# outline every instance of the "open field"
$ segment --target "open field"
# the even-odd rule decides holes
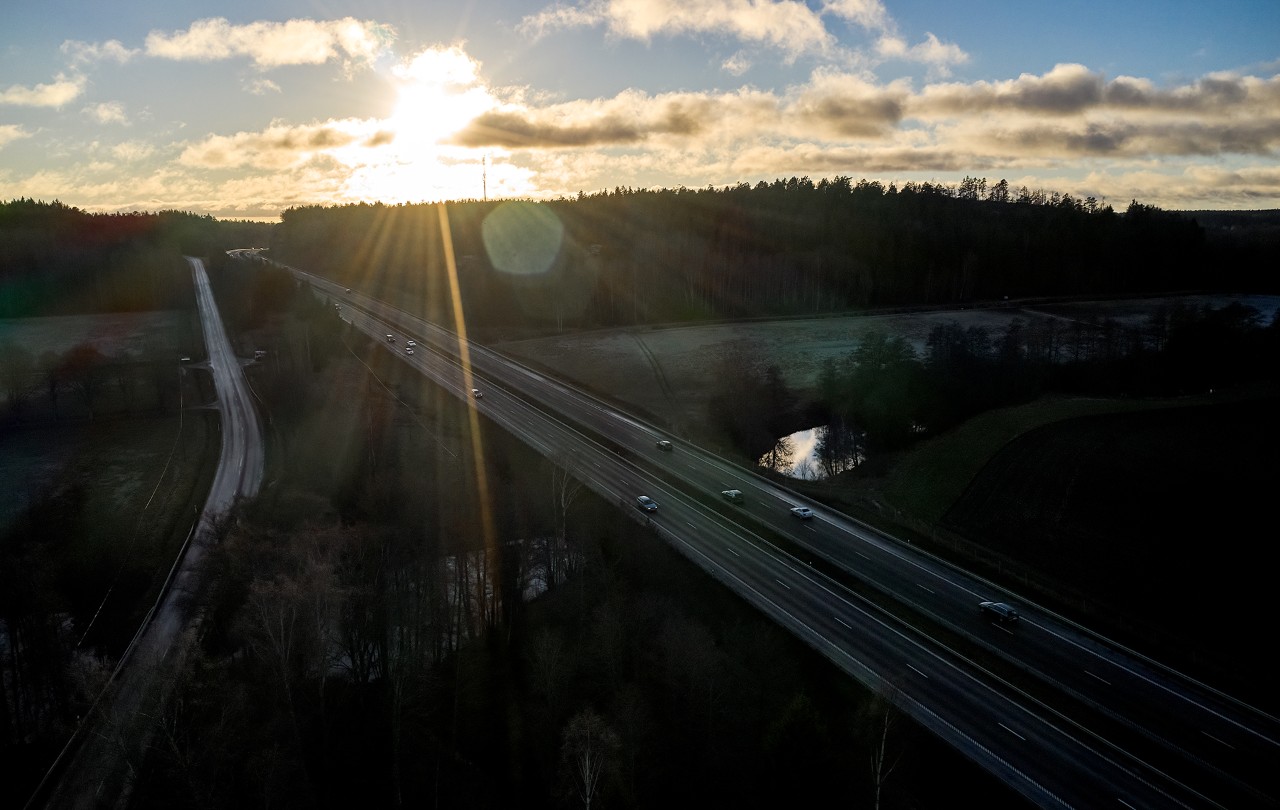
[[[695,440],[706,432],[707,402],[718,389],[718,381],[734,354],[762,367],[777,364],[789,386],[801,392],[813,387],[825,360],[846,357],[869,331],[878,330],[905,337],[920,353],[933,326],[953,321],[997,334],[1017,317],[1027,324],[1040,319],[1066,321],[1110,318],[1122,324],[1142,323],[1158,307],[1180,301],[1187,305],[1208,305],[1218,308],[1235,301],[1252,306],[1268,318],[1280,307],[1280,296],[1233,296],[1217,295],[1135,300],[1042,304],[1017,303],[991,308],[869,315],[599,331],[499,343],[493,347],[518,359],[540,365],[621,401],[681,435]]]
[[[189,312],[181,310],[99,314],[0,319],[0,343],[11,342],[27,349],[36,358],[46,352],[63,353],[81,343],[90,343],[104,355],[115,356],[127,353],[141,357],[159,347],[174,347],[175,359],[179,352],[189,353],[186,347],[202,345],[198,319]]]

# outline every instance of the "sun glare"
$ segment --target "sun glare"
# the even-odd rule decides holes
[[[458,47],[424,51],[408,63],[395,69],[393,74],[399,84],[397,105],[387,124],[394,130],[398,141],[410,146],[433,145],[464,127],[473,119],[496,106],[498,102],[478,77],[479,64]]]
[[[378,151],[379,160],[358,166],[347,182],[348,191],[361,197],[391,202],[427,201],[478,196],[483,193],[481,161],[484,153],[447,144],[448,138],[477,117],[499,105],[498,101],[479,77],[479,64],[457,47],[429,49],[391,71],[397,90],[397,101],[392,113],[381,125],[393,140]]]

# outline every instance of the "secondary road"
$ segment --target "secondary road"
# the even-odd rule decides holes
[[[487,393],[482,410],[501,425],[510,413],[523,413],[506,426],[549,455],[565,452],[531,436],[535,413],[551,412],[607,439],[629,456],[623,466],[591,483],[598,490],[626,500],[642,491],[663,499],[662,518],[653,521],[693,558],[715,573],[734,563],[698,548],[709,529],[685,520],[686,530],[671,526],[667,501],[690,500],[685,493],[707,494],[734,487],[746,493],[745,523],[789,538],[814,560],[836,566],[842,583],[853,577],[888,599],[900,624],[943,629],[962,639],[968,654],[980,653],[989,672],[967,670],[967,676],[991,688],[1011,689],[1016,704],[1056,733],[1067,734],[1104,761],[1157,788],[1157,796],[1112,796],[1135,806],[1275,807],[1279,727],[1273,719],[1020,599],[1022,626],[1012,630],[978,621],[975,603],[988,598],[1015,600],[1011,594],[812,503],[819,517],[801,524],[787,510],[802,499],[772,483],[686,444],[667,454],[653,446],[661,432],[569,387],[474,344],[469,347],[473,373]],[[406,358],[420,366],[440,365],[432,375],[463,397],[468,394],[456,365],[459,344],[454,334],[376,301],[302,274],[335,300],[344,302],[346,317],[375,337],[391,331],[437,349]],[[930,725],[994,771],[1031,745],[1011,714],[998,725],[1008,736],[977,747],[966,746],[995,702],[971,696],[975,725],[960,725],[952,735]],[[868,623],[830,614],[831,594],[808,591],[788,617],[827,612],[826,630],[884,635]],[[804,638],[808,632],[822,634],[814,643],[840,665],[842,655],[822,648],[833,641],[816,619],[793,627],[741,582],[725,582]],[[926,671],[900,652],[870,672],[852,672],[867,681]],[[899,687],[903,698],[920,701],[912,713],[924,722],[941,706],[954,707],[951,695],[924,701]],[[666,472],[639,488],[637,464]],[[1096,769],[1087,780],[1104,791],[1119,787]],[[1060,798],[1082,788],[1078,776],[1051,794]],[[848,600],[853,592],[834,582],[827,585]],[[775,572],[802,563],[772,560]],[[1052,778],[1043,775],[1024,784],[1053,784]],[[729,523],[717,512],[716,527]],[[726,540],[725,545],[740,554],[742,549]],[[1092,806],[1098,794],[1078,806]]]
[[[65,753],[65,768],[54,767],[61,777],[51,789],[46,807],[55,808],[97,808],[124,805],[131,790],[131,777],[139,771],[157,727],[159,714],[172,684],[172,676],[185,654],[184,632],[186,623],[180,600],[193,589],[196,569],[213,539],[213,524],[225,515],[238,498],[254,496],[261,486],[264,468],[261,427],[241,364],[228,341],[202,261],[188,257],[221,419],[221,448],[218,466],[202,514],[177,562],[159,601],[115,671],[113,690],[82,723]]]

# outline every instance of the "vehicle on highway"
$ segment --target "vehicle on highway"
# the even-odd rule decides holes
[[[405,349],[405,353],[408,355],[413,355],[414,353],[414,348],[412,347],[408,347],[408,345]]]
[[[1018,621],[1019,617],[1018,613],[1014,608],[1004,602],[984,601],[979,604],[980,613],[987,619],[1001,623],[1012,623]]]
[[[472,396],[476,399],[483,398],[483,393],[477,388],[472,388],[471,391]]]
[[[351,288],[346,288],[345,291],[346,294],[350,294],[352,292]]]
[[[658,507],[657,503],[651,498],[649,496],[641,495],[636,498],[636,504],[639,509],[649,512],[656,511]]]
[[[665,451],[670,451],[674,448],[671,442],[667,440],[657,440],[655,446],[659,449]]]
[[[720,494],[727,500],[736,504],[741,504],[744,500],[742,492],[735,489],[721,491]]]
[[[407,347],[416,347],[416,341],[412,339],[408,339],[406,343]]]
[[[802,506],[798,506],[790,509],[791,514],[796,517],[803,520],[811,519],[815,515],[811,508]]]
[[[392,334],[386,334],[386,341],[390,343],[395,343],[397,338]]]

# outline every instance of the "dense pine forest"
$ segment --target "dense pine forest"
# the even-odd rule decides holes
[[[450,204],[447,219],[468,326],[546,328],[594,327],[724,317],[796,315],[886,307],[947,306],[1017,297],[1114,295],[1197,290],[1263,292],[1276,286],[1270,268],[1280,264],[1273,217],[1200,215],[1207,221],[1132,201],[1122,214],[1096,201],[969,178],[958,186],[909,183],[900,188],[840,177],[815,183],[806,178],[719,189],[623,189],[539,203],[469,201]],[[271,257],[374,291],[390,287],[412,300],[448,301],[438,207],[361,205],[289,208],[273,235]]]

